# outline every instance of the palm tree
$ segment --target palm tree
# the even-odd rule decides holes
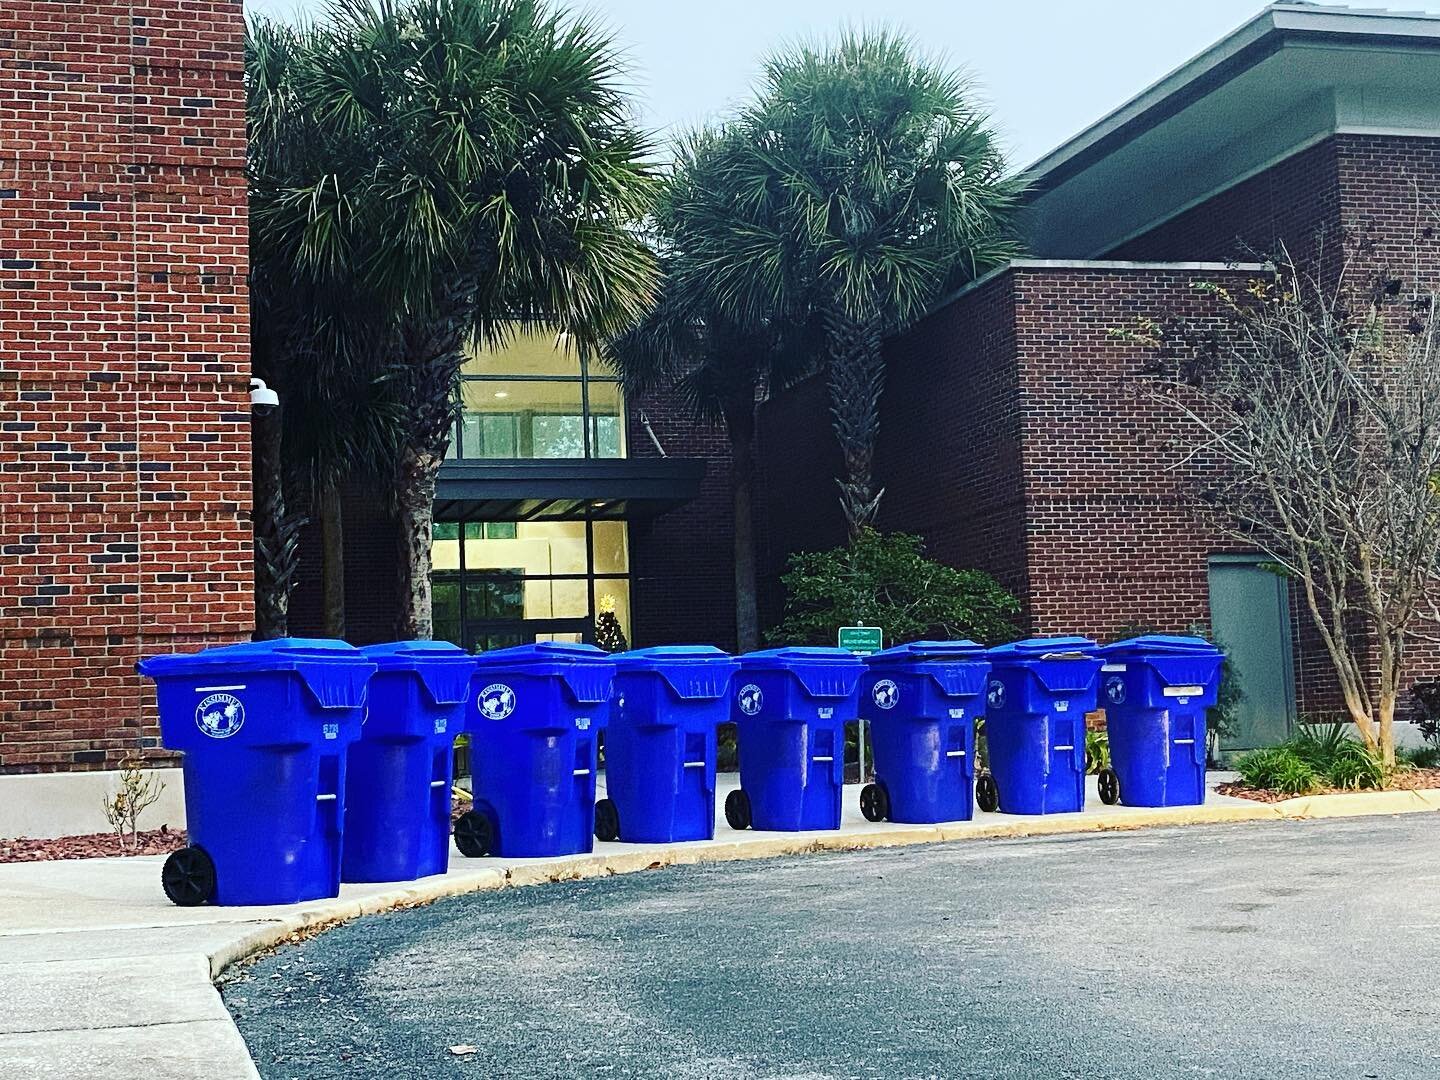
[[[340,328],[345,341],[370,343],[373,373],[384,372],[397,435],[389,478],[400,526],[400,637],[431,635],[430,552],[435,483],[454,425],[456,380],[467,343],[499,344],[518,329],[541,325],[567,332],[586,348],[626,330],[654,303],[656,260],[631,227],[647,211],[654,186],[645,139],[633,124],[620,83],[623,69],[608,38],[585,19],[564,16],[533,0],[331,0],[321,26],[305,38],[297,89],[314,142],[327,153],[303,157],[289,177],[251,207],[253,227],[303,277],[328,297],[343,295],[356,323]]]
[[[377,480],[387,473],[398,424],[385,392],[392,373],[375,341],[382,328],[371,306],[359,304],[353,289],[306,272],[296,254],[295,238],[260,227],[251,232],[252,370],[281,394],[280,412],[256,417],[255,446],[257,566],[257,637],[273,637],[288,632],[288,595],[298,568],[300,527],[309,519],[320,526],[323,633],[336,638],[345,635],[343,535],[339,493],[342,482],[354,476]],[[358,152],[354,145],[318,124],[306,94],[313,81],[312,58],[333,45],[321,30],[254,18],[246,30],[247,120],[249,131],[248,177],[252,204],[261,217],[296,178],[317,173]]]
[[[639,397],[659,391],[676,392],[698,422],[723,425],[730,443],[737,646],[743,652],[759,645],[754,514],[756,403],[769,391],[782,389],[809,371],[819,338],[805,321],[791,322],[776,312],[751,312],[744,322],[717,307],[706,267],[694,257],[728,229],[736,193],[726,185],[736,175],[730,159],[745,150],[734,128],[719,127],[696,132],[676,142],[673,162],[653,214],[654,238],[663,260],[664,282],[660,301],[643,323],[614,342],[607,358],[620,375],[628,397]]]
[[[778,310],[815,315],[824,324],[825,363],[832,421],[845,463],[840,498],[852,539],[874,517],[882,492],[875,490],[872,469],[884,372],[881,343],[925,314],[947,292],[1017,253],[1018,245],[1009,223],[1021,187],[1011,177],[987,117],[973,103],[964,78],[938,61],[919,55],[907,39],[888,31],[847,32],[830,46],[795,46],[768,59],[756,100],[739,115],[734,128],[746,151],[729,155],[725,188],[737,192],[727,228],[703,235],[690,255],[709,278],[715,305],[743,325],[765,320]]]

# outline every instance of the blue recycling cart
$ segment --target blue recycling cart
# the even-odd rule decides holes
[[[948,642],[924,641],[897,646],[867,657],[859,697],[860,716],[869,723],[876,780],[862,788],[859,807],[867,820],[922,824],[966,820],[972,818],[975,763],[975,720],[983,711],[990,666],[985,648],[969,640]]]
[[[741,656],[734,682],[732,714],[738,730],[741,787],[727,795],[724,815],[732,828],[789,831],[839,829],[841,820],[846,722],[857,720],[858,690],[865,664],[846,649],[815,647],[790,647],[753,652]]]
[[[990,770],[977,780],[976,801],[982,810],[1019,814],[1043,814],[1080,811],[1084,809],[1086,778],[1085,714],[1096,709],[1100,659],[1095,655],[1097,643],[1085,637],[1031,638],[988,650],[991,667],[985,706],[985,732]]]
[[[611,716],[605,739],[607,797],[596,803],[595,830],[596,839],[646,843],[713,839],[715,827],[715,793],[718,725],[730,719],[730,685],[738,664],[729,654],[710,646],[661,646],[614,655],[616,669]]]
[[[1204,803],[1207,738],[1207,710],[1217,703],[1223,653],[1202,638],[1186,636],[1148,635],[1114,643],[1101,649],[1100,704],[1105,710],[1111,762],[1096,778],[1101,801],[1143,807],[1198,805]]]
[[[543,642],[484,653],[477,657],[466,724],[472,736],[473,808],[456,820],[454,835],[457,847],[464,856],[545,857],[592,851],[599,735],[608,720],[615,665],[610,655],[591,645]]]
[[[454,738],[462,731],[475,662],[472,656],[453,644],[437,641],[408,641],[369,646],[361,650],[379,668],[370,681],[367,715],[359,741],[350,748],[346,784],[346,814],[341,879],[345,882],[403,881],[446,872],[449,857]]]
[[[136,667],[157,684],[162,743],[182,754],[189,846],[171,854],[161,870],[166,895],[176,904],[266,905],[337,896],[340,882],[347,751],[360,734],[369,680],[377,666],[357,649],[341,641],[288,638],[143,659]]]

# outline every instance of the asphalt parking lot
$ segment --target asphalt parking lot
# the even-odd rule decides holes
[[[1440,834],[1431,814],[1406,817],[1207,827],[1012,841],[987,841],[679,868],[607,879],[485,893],[357,921],[258,961],[226,979],[223,994],[265,1078],[516,1077],[818,1078],[838,1077],[1257,1077],[1434,1077],[1440,1074],[1440,907]]]

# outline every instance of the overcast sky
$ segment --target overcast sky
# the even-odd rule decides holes
[[[608,23],[631,58],[636,93],[645,123],[657,132],[698,124],[744,99],[756,77],[759,58],[775,44],[819,36],[845,23],[882,22],[905,29],[924,46],[970,72],[1017,166],[1030,163],[1255,15],[1264,6],[1257,0],[850,0],[590,0],[576,5]],[[247,10],[282,16],[323,10],[324,0],[245,0]],[[1440,11],[1440,0],[1397,0],[1397,9]]]

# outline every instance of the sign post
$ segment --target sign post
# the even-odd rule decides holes
[[[881,627],[859,626],[844,626],[839,628],[837,638],[838,647],[863,657],[879,652],[883,647],[883,631]],[[865,721],[857,718],[857,749],[859,773],[859,782],[864,785],[866,777]]]

